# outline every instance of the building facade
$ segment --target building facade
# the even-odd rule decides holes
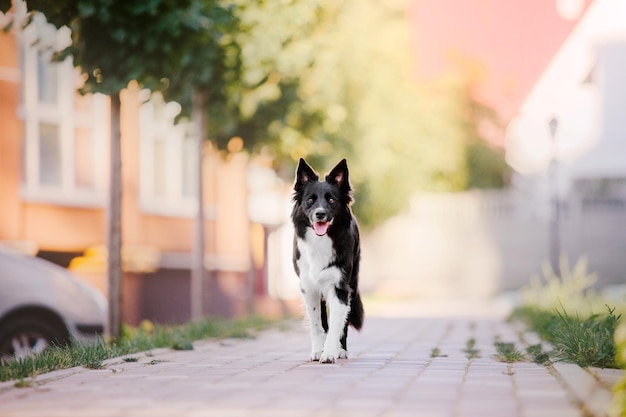
[[[52,51],[70,42],[69,29],[57,30],[38,14],[32,24],[23,30],[16,27],[0,36],[0,242],[18,247],[67,267],[106,293],[106,218],[109,170],[109,100],[105,95],[81,95],[76,92],[83,79],[69,58],[62,62],[50,61]],[[173,123],[180,109],[177,103],[169,103],[132,82],[121,94],[123,284],[122,289],[123,321],[134,324],[145,318],[160,322],[181,322],[190,319],[190,271],[194,243],[198,172],[195,141],[186,125]],[[219,152],[206,142],[202,169],[205,215],[205,314],[240,315],[251,311],[255,278],[251,252],[252,243],[247,210],[247,183],[248,157],[243,152]]]

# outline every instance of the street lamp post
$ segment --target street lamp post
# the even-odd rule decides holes
[[[553,116],[549,122],[549,128],[551,136],[551,145],[549,173],[549,188],[551,203],[549,237],[549,241],[550,261],[554,272],[559,278],[561,275],[559,262],[560,254],[560,202],[558,180],[558,169],[557,146],[556,134],[558,126],[558,120]]]

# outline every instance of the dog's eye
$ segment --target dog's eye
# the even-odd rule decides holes
[[[330,204],[334,204],[336,201],[337,200],[333,197],[329,197],[328,200],[328,201]]]
[[[313,204],[315,200],[313,197],[310,197],[306,200],[307,204]]]

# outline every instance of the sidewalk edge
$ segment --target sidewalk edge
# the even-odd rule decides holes
[[[612,393],[604,387],[587,371],[575,364],[565,363],[554,363],[552,366],[555,372],[567,389],[576,399],[588,413],[595,417],[606,417],[612,401],[613,397]]]

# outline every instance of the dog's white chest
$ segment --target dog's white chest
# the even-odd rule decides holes
[[[317,236],[312,229],[307,231],[304,239],[297,238],[297,245],[300,253],[300,257],[297,263],[300,270],[301,279],[315,280],[321,271],[329,266],[335,260],[335,254],[333,246],[333,242],[331,238],[327,236]]]

